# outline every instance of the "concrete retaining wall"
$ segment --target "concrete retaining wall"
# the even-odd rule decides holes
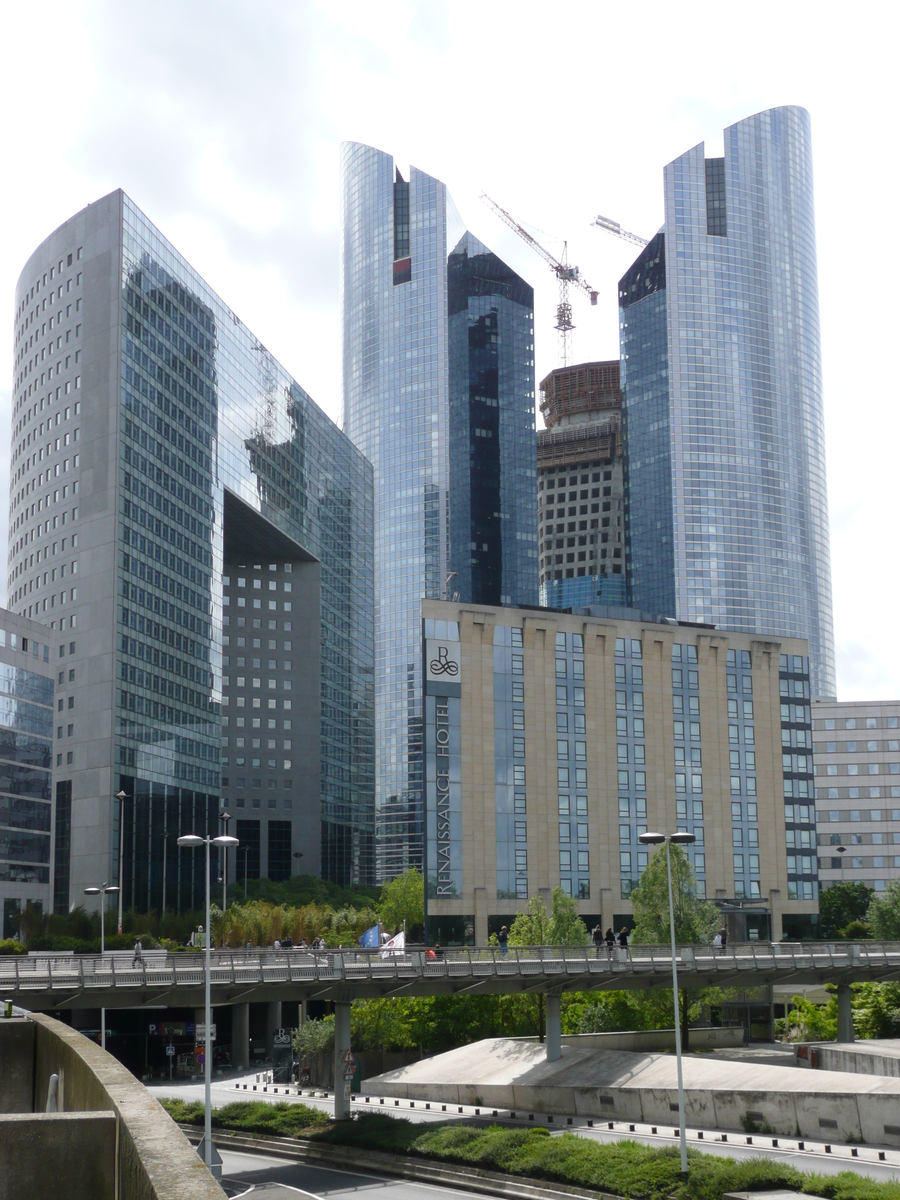
[[[25,1113],[0,1115],[0,1195],[5,1200],[36,1200],[57,1196],[70,1200],[115,1200],[115,1164],[116,1118],[114,1112],[103,1113],[69,1113],[52,1115]]]
[[[563,1035],[562,1044],[584,1048],[635,1051],[654,1051],[675,1049],[675,1029],[670,1029],[656,1030],[594,1033],[585,1034]],[[706,1027],[690,1028],[690,1050],[725,1048],[743,1045],[744,1029],[740,1026]]]
[[[854,1049],[838,1043],[805,1043],[797,1047],[796,1061],[799,1067],[815,1067],[821,1070],[835,1070],[859,1074],[885,1076],[900,1078],[900,1058],[895,1054],[880,1053],[876,1046],[869,1050],[859,1043],[854,1043]]]
[[[56,1123],[60,1116],[44,1112],[51,1074],[59,1076],[59,1113],[113,1113],[118,1156],[112,1159],[118,1174],[118,1200],[201,1200],[224,1200],[224,1193],[171,1119],[155,1099],[118,1061],[76,1030],[42,1014],[32,1014],[26,1019],[0,1020],[0,1097],[5,1091],[7,1078],[17,1079],[12,1067],[14,1050],[33,1063],[31,1090],[27,1086],[27,1068],[23,1068],[15,1085],[21,1100],[27,1094],[26,1112],[33,1113],[34,1125]],[[84,1150],[72,1159],[70,1169],[79,1169]],[[32,1029],[30,1035],[20,1032],[23,1027]]]

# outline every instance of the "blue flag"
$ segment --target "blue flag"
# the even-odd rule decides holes
[[[359,937],[358,941],[363,948],[378,948],[380,943],[379,934],[379,925],[377,924],[367,930]]]

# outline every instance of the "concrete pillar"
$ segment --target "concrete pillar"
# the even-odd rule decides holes
[[[474,890],[475,945],[482,948],[488,944],[488,909],[487,888],[477,886]]]
[[[554,1061],[561,1058],[561,1005],[560,996],[548,993],[545,997],[546,1027],[546,1062]]]
[[[854,1033],[852,1019],[852,1009],[851,1005],[852,993],[850,986],[845,984],[837,987],[838,1016],[837,1021],[837,1042],[854,1042]]]
[[[782,939],[783,935],[781,893],[781,889],[770,889],[769,893],[770,901],[770,913],[771,941],[778,944]]]
[[[250,1065],[249,1008],[249,1002],[232,1005],[232,1061],[235,1069],[248,1070]]]
[[[274,1039],[276,1031],[282,1027],[282,1017],[281,1010],[282,1006],[280,1001],[267,1002],[266,1011],[266,1057],[271,1060],[274,1056]]]
[[[350,1118],[350,1100],[351,1080],[344,1080],[345,1058],[350,1048],[350,1016],[351,1006],[349,1002],[335,1002],[334,1077],[334,1120],[345,1120]]]

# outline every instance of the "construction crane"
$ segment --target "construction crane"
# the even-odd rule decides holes
[[[591,224],[605,230],[622,239],[630,242],[642,248],[648,245],[648,240],[636,234],[623,229],[619,223],[612,220],[599,214]]]
[[[538,254],[542,257],[555,273],[559,286],[556,323],[554,327],[558,333],[559,362],[561,366],[566,366],[571,356],[571,333],[575,326],[572,320],[572,308],[569,298],[569,285],[575,285],[589,296],[592,305],[596,305],[598,293],[582,276],[579,268],[568,263],[567,242],[563,242],[562,260],[558,259],[545,248],[503,208],[483,192],[480,197],[505,224],[510,228]]]

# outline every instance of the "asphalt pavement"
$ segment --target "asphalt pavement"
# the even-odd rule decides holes
[[[222,1185],[232,1200],[240,1196],[251,1197],[255,1200],[294,1200],[297,1196],[337,1198],[345,1196],[363,1200],[433,1200],[440,1197],[446,1200],[483,1200],[482,1194],[469,1191],[406,1180],[304,1164],[286,1163],[284,1159],[222,1149],[223,1166]]]
[[[900,1150],[884,1149],[885,1161],[878,1161],[879,1147],[869,1146],[854,1147],[834,1144],[826,1151],[826,1143],[805,1140],[800,1150],[796,1139],[780,1137],[776,1148],[771,1145],[772,1137],[754,1135],[752,1146],[746,1144],[746,1135],[729,1132],[725,1143],[719,1130],[700,1130],[689,1125],[687,1132],[689,1148],[740,1160],[760,1157],[790,1164],[798,1169],[830,1175],[849,1170],[882,1181],[900,1181]],[[593,1121],[590,1127],[585,1119],[557,1114],[548,1122],[547,1115],[536,1113],[532,1122],[527,1112],[519,1112],[513,1119],[507,1111],[488,1112],[467,1106],[433,1104],[426,1110],[424,1103],[384,1099],[353,1095],[353,1112],[374,1111],[419,1123],[458,1121],[476,1125],[503,1125],[514,1129],[533,1124],[550,1128],[551,1136],[566,1132],[601,1142],[632,1140],[660,1147],[678,1146],[677,1131],[671,1126],[630,1125],[624,1122]],[[333,1099],[317,1098],[308,1094],[300,1096],[273,1093],[270,1084],[267,1092],[251,1091],[257,1075],[251,1075],[212,1082],[211,1096],[214,1109],[239,1100],[258,1100],[268,1103],[302,1103],[333,1115]],[[149,1090],[159,1098],[173,1097],[185,1100],[204,1100],[204,1084],[186,1082],[149,1084]],[[421,1194],[447,1193],[447,1189],[423,1183]],[[373,1176],[369,1180],[372,1189],[385,1185],[385,1179]],[[324,1172],[324,1168],[298,1165],[297,1170]],[[414,1187],[407,1180],[390,1187]],[[267,1160],[284,1167],[283,1160]],[[289,1190],[272,1196],[296,1194]],[[339,1187],[333,1194],[342,1194]]]

